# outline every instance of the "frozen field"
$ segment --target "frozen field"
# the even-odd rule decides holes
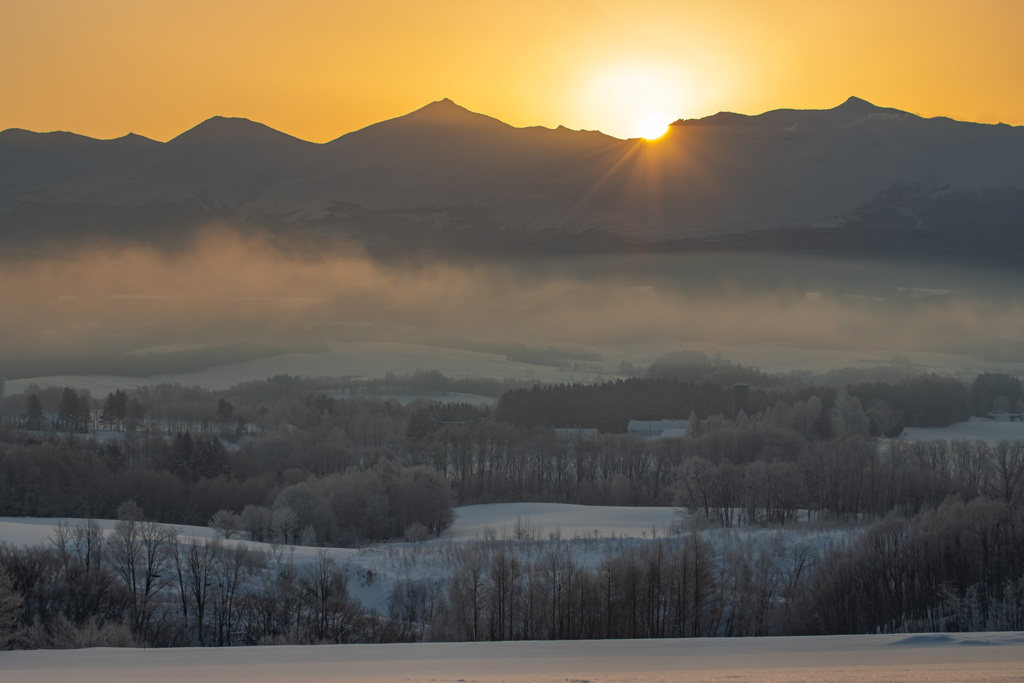
[[[641,538],[666,535],[669,527],[677,517],[674,507],[634,507],[588,506],[552,503],[506,503],[500,504],[465,506],[456,509],[456,521],[444,535],[453,539],[468,540],[483,538],[490,529],[498,538],[514,536],[517,524],[520,528],[527,524],[532,534],[540,538],[547,538],[552,534],[565,538],[590,536],[595,537],[626,537]]]
[[[542,542],[555,535],[574,545],[574,553],[580,562],[598,561],[606,545],[601,539],[639,539],[665,536],[676,515],[672,508],[598,507],[544,503],[513,503],[459,507],[455,509],[456,521],[440,538],[418,543],[397,543],[377,544],[361,548],[331,548],[327,551],[340,564],[349,566],[349,591],[366,606],[386,613],[389,590],[396,580],[441,579],[451,571],[450,545],[492,538],[497,540],[527,537],[535,542]],[[10,518],[0,518],[0,541],[15,545],[48,544],[58,519]],[[313,561],[319,548],[299,546],[277,546],[230,539],[224,543],[243,543],[268,550],[301,566]],[[212,538],[216,535],[209,527],[178,526],[181,538]],[[100,525],[109,532],[117,523],[112,520],[98,520]],[[369,573],[376,578],[372,581],[363,580]],[[66,520],[73,525],[78,520]]]
[[[990,445],[994,445],[1001,441],[1024,440],[1024,422],[962,422],[942,428],[905,428],[904,437],[909,440],[914,441],[952,440],[961,439],[972,441],[984,441]]]
[[[65,375],[11,380],[6,384],[9,393],[20,393],[31,384],[87,389],[95,396],[102,396],[114,390],[166,383],[201,386],[210,390],[224,390],[243,382],[263,379],[282,374],[319,378],[383,377],[389,371],[401,375],[420,370],[437,370],[448,377],[536,380],[546,382],[575,382],[604,381],[615,376],[622,361],[647,366],[664,354],[682,348],[703,351],[710,357],[716,356],[774,373],[802,370],[824,371],[844,367],[869,367],[889,364],[894,354],[890,351],[854,351],[773,345],[755,346],[730,346],[662,340],[620,343],[614,347],[587,347],[603,356],[604,361],[583,363],[587,371],[572,371],[509,361],[503,355],[409,343],[387,342],[334,342],[331,351],[320,353],[294,353],[219,366],[191,373],[142,377]],[[1007,372],[1017,374],[1021,364],[1003,364],[980,361],[964,356],[919,352],[903,353],[921,369],[943,373]]]
[[[617,537],[649,537],[654,529],[659,536],[665,534],[669,525],[676,519],[675,509],[670,507],[636,507],[588,506],[552,503],[505,503],[499,504],[466,506],[455,508],[456,522],[442,535],[441,540],[480,540],[492,529],[497,538],[511,537],[517,525],[528,524],[535,535],[547,538],[549,533],[560,532],[564,538],[587,535],[606,538]],[[59,519],[11,517],[0,517],[0,540],[16,545],[46,543]],[[183,536],[214,537],[214,532],[207,527],[178,526]],[[100,520],[101,526],[108,530],[113,529],[115,522],[111,520]]]
[[[551,683],[643,683],[745,681],[792,683],[901,681],[905,682],[948,681],[1020,682],[1024,668],[1024,633],[985,633],[965,635],[886,635],[744,639],[526,642],[437,644],[297,646],[158,650],[94,649],[90,650],[0,652],[0,677],[7,683],[74,681],[82,683],[110,683],[142,681],[244,682],[255,681],[324,681],[469,683],[525,681]]]
[[[329,548],[326,552],[348,571],[348,592],[365,606],[386,614],[390,589],[399,581],[440,581],[453,572],[456,552],[461,545],[478,541],[501,542],[507,540],[516,542],[518,552],[527,556],[540,553],[552,543],[558,543],[569,550],[578,566],[596,568],[607,553],[618,553],[628,545],[666,537],[679,517],[673,507],[638,507],[588,506],[548,503],[507,503],[455,508],[456,522],[439,538],[417,543],[396,542],[370,545],[362,548]],[[0,518],[0,541],[15,545],[49,544],[57,519],[23,518]],[[265,550],[278,561],[290,561],[301,567],[313,561],[320,548],[300,546],[276,546],[233,539],[222,543],[247,544]],[[787,532],[788,540],[821,547],[858,533],[856,528],[840,529],[795,529]],[[735,542],[740,537],[766,543],[778,532],[770,529],[712,529],[705,532],[716,543]],[[212,538],[216,535],[209,527],[178,526],[179,539]],[[97,520],[109,532],[117,523],[111,520]],[[66,520],[73,525],[79,520]]]
[[[410,374],[417,370],[436,370],[449,377],[513,378],[551,382],[581,381],[582,374],[510,361],[502,355],[394,342],[354,342],[335,344],[331,351],[322,353],[295,353],[219,366],[198,372],[148,377],[91,376],[53,376],[8,381],[7,386],[8,393],[20,393],[32,382],[41,386],[69,386],[88,390],[95,396],[101,396],[114,390],[166,383],[176,383],[186,386],[198,385],[211,390],[224,390],[244,382],[263,379],[282,374],[315,378],[383,377],[389,371],[399,375]]]

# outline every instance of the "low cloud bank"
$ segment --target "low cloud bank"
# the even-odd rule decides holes
[[[443,336],[572,344],[599,344],[644,338],[728,344],[784,343],[818,347],[948,351],[1013,347],[1022,339],[1024,305],[953,294],[894,290],[892,297],[852,297],[840,291],[804,291],[792,285],[771,287],[734,283],[711,292],[632,274],[576,275],[572,267],[535,269],[510,262],[455,263],[432,259],[396,264],[377,261],[357,248],[334,248],[319,254],[281,248],[264,236],[247,236],[225,229],[210,229],[189,247],[170,254],[142,246],[83,248],[70,257],[26,259],[2,266],[0,285],[7,294],[0,302],[0,351],[7,354],[106,349],[117,352],[154,345],[294,339],[386,336],[420,342]]]

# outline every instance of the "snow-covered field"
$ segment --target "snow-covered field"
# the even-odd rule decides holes
[[[576,565],[594,570],[608,554],[619,554],[627,546],[669,536],[674,522],[681,520],[674,508],[590,506],[549,503],[510,503],[459,507],[455,509],[456,521],[440,538],[416,543],[398,542],[372,545],[360,548],[328,548],[327,553],[348,571],[348,592],[366,607],[386,614],[392,586],[401,581],[441,581],[453,571],[459,547],[477,541],[514,543],[517,553],[525,557],[538,556],[556,542],[569,551]],[[49,544],[58,519],[20,518],[0,518],[0,541],[13,545]],[[788,530],[783,534],[787,542],[805,544],[819,549],[853,536],[860,529],[851,527],[839,529],[798,528]],[[753,528],[749,529],[710,529],[704,532],[708,540],[719,545],[749,540],[758,543],[771,543],[781,532],[770,529]],[[301,568],[311,563],[321,548],[300,546],[276,546],[233,539],[222,543],[244,544],[263,549],[279,561],[289,561]],[[177,526],[180,540],[186,542],[191,538],[213,538],[216,534],[207,527]],[[110,532],[117,523],[112,520],[97,520],[101,527]],[[72,525],[79,520],[63,520]]]
[[[509,681],[619,683],[686,681],[771,681],[781,683],[803,681],[1021,681],[1024,668],[1024,633],[884,635],[791,638],[557,642],[452,643],[385,645],[297,646],[157,650],[111,649],[0,652],[0,680],[9,683],[68,680],[86,683],[115,683],[121,681],[363,681],[498,682]],[[358,549],[331,549],[332,556],[349,567],[351,592],[367,606],[383,608],[391,582],[401,579],[423,579],[446,574],[445,558],[452,547],[477,540],[523,538],[526,545],[557,541],[573,544],[573,558],[585,565],[603,552],[603,544],[636,542],[665,535],[677,515],[672,508],[625,508],[526,503],[458,507],[456,524],[441,538],[417,544],[397,543]],[[47,543],[57,519],[1,518],[0,539],[15,545]],[[292,547],[276,549],[301,565],[313,559],[317,548]],[[213,537],[213,531],[204,527],[179,527],[182,536]],[[804,530],[805,536],[824,542],[845,532]],[[771,534],[765,529],[723,533]],[[106,519],[100,525],[111,530],[115,523]],[[372,569],[375,581],[361,580]]]
[[[168,383],[190,386],[198,385],[211,390],[224,390],[244,382],[264,379],[283,374],[315,378],[384,377],[388,371],[400,375],[420,370],[436,370],[450,377],[513,378],[551,382],[582,381],[582,373],[558,370],[552,367],[531,365],[508,360],[502,355],[397,342],[352,342],[335,344],[331,351],[320,353],[295,353],[224,365],[197,372],[148,377],[92,376],[63,376],[41,377],[7,381],[7,391],[12,394],[22,392],[32,383],[42,386],[68,386],[88,390],[95,396],[101,396],[114,390]]]
[[[478,406],[491,406],[497,401],[494,397],[471,394],[452,392],[418,393],[365,393],[353,394],[342,391],[331,392],[332,398],[350,398],[354,396],[374,398],[384,401],[393,400],[405,405],[415,400],[434,401],[442,403],[463,403]]]
[[[573,553],[578,562],[589,565],[598,562],[611,539],[615,542],[666,536],[677,515],[672,508],[599,507],[546,503],[513,503],[469,506],[455,509],[456,521],[440,538],[418,543],[398,543],[378,544],[360,548],[332,548],[327,551],[339,564],[349,568],[349,592],[366,606],[386,613],[389,592],[395,581],[408,580],[439,579],[449,574],[452,545],[473,541],[515,539],[540,543],[555,537],[574,544]],[[0,517],[0,541],[13,545],[48,544],[58,519]],[[271,551],[301,567],[313,561],[319,548],[299,546],[278,546],[233,540],[224,543],[244,543]],[[214,537],[215,533],[207,527],[178,526],[181,539]],[[97,520],[109,532],[117,522],[111,520]],[[73,525],[78,520],[64,520]]]
[[[587,536],[605,538],[621,537],[644,538],[667,535],[669,526],[678,518],[674,508],[660,507],[634,507],[588,506],[552,503],[507,503],[499,504],[465,506],[456,509],[456,521],[444,536],[461,540],[483,539],[490,531],[498,538],[514,536],[517,526],[521,529],[526,525],[536,538],[546,539],[553,534],[565,539]]]
[[[442,536],[441,541],[482,540],[492,530],[496,538],[512,538],[517,527],[528,526],[536,537],[546,538],[552,533],[559,533],[564,538],[590,536],[604,538],[627,537],[641,538],[665,534],[677,515],[673,507],[634,507],[588,506],[552,503],[509,503],[459,507],[455,509],[456,521]],[[0,540],[15,545],[46,543],[60,520],[43,518],[0,517]],[[178,526],[183,537],[212,538],[215,533],[207,527]],[[99,520],[100,525],[107,530],[113,529],[115,522],[111,520]],[[73,523],[78,520],[64,520]]]
[[[448,682],[643,683],[742,681],[770,681],[774,683],[838,681],[894,681],[909,682],[946,681],[1021,682],[1024,667],[1024,633],[985,633],[957,635],[884,635],[742,639],[705,639],[626,641],[590,641],[298,646],[156,650],[122,650],[110,649],[0,652],[0,677],[6,683],[160,681],[224,682],[274,681]]]
[[[682,348],[703,351],[710,357],[719,357],[774,373],[801,370],[825,371],[843,367],[869,367],[889,364],[895,352],[882,350],[872,352],[773,345],[749,346],[728,346],[654,339],[637,342],[624,342],[612,347],[587,347],[603,356],[604,361],[584,363],[585,371],[573,371],[509,361],[503,355],[411,343],[387,342],[334,342],[330,351],[322,353],[295,353],[230,364],[190,373],[144,377],[105,376],[49,376],[7,381],[7,391],[12,394],[22,392],[31,384],[87,389],[95,396],[102,396],[114,390],[169,383],[223,390],[244,382],[285,374],[315,378],[383,377],[388,371],[402,376],[418,370],[437,370],[450,377],[536,380],[547,382],[577,382],[602,381],[614,376],[623,360],[643,367],[665,354]],[[919,368],[944,373],[1008,372],[1017,375],[1021,364],[1004,364],[981,361],[965,356],[920,352],[903,353]]]
[[[957,423],[943,428],[905,428],[904,433],[904,438],[913,441],[951,440],[962,439],[973,441],[981,440],[993,446],[1001,441],[1024,440],[1024,422],[1015,422],[973,421]]]

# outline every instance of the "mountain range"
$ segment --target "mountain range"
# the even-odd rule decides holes
[[[597,132],[535,127],[517,128],[444,100],[317,145],[245,119],[214,117],[164,143],[131,134],[109,141],[62,132],[36,133],[14,128],[0,132],[0,233],[7,251],[30,250],[41,244],[72,244],[95,239],[174,245],[212,221],[257,228],[299,239],[356,241],[377,254],[424,251],[440,253],[570,253],[715,250],[804,252],[892,258],[931,258],[991,262],[1016,267],[1024,253],[1024,127],[978,124],[918,116],[853,98],[827,111],[781,109],[753,116],[727,113],[673,123],[663,138],[621,140]]]

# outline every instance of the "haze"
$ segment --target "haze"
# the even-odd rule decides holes
[[[0,305],[4,326],[2,353],[120,353],[153,345],[206,344],[226,342],[310,344],[324,340],[395,340],[428,343],[453,337],[480,342],[551,343],[566,346],[600,346],[642,340],[742,345],[789,344],[826,348],[1002,354],[1001,360],[1019,360],[1013,341],[1020,338],[1024,307],[1011,296],[1001,296],[999,288],[1009,275],[997,272],[987,277],[968,269],[870,265],[853,261],[734,255],[684,255],[578,258],[445,260],[425,257],[382,263],[353,246],[315,251],[280,247],[267,237],[243,237],[225,226],[212,226],[189,246],[170,254],[146,247],[84,247],[70,255],[8,261],[0,274],[0,288],[19,295],[4,297]]]

